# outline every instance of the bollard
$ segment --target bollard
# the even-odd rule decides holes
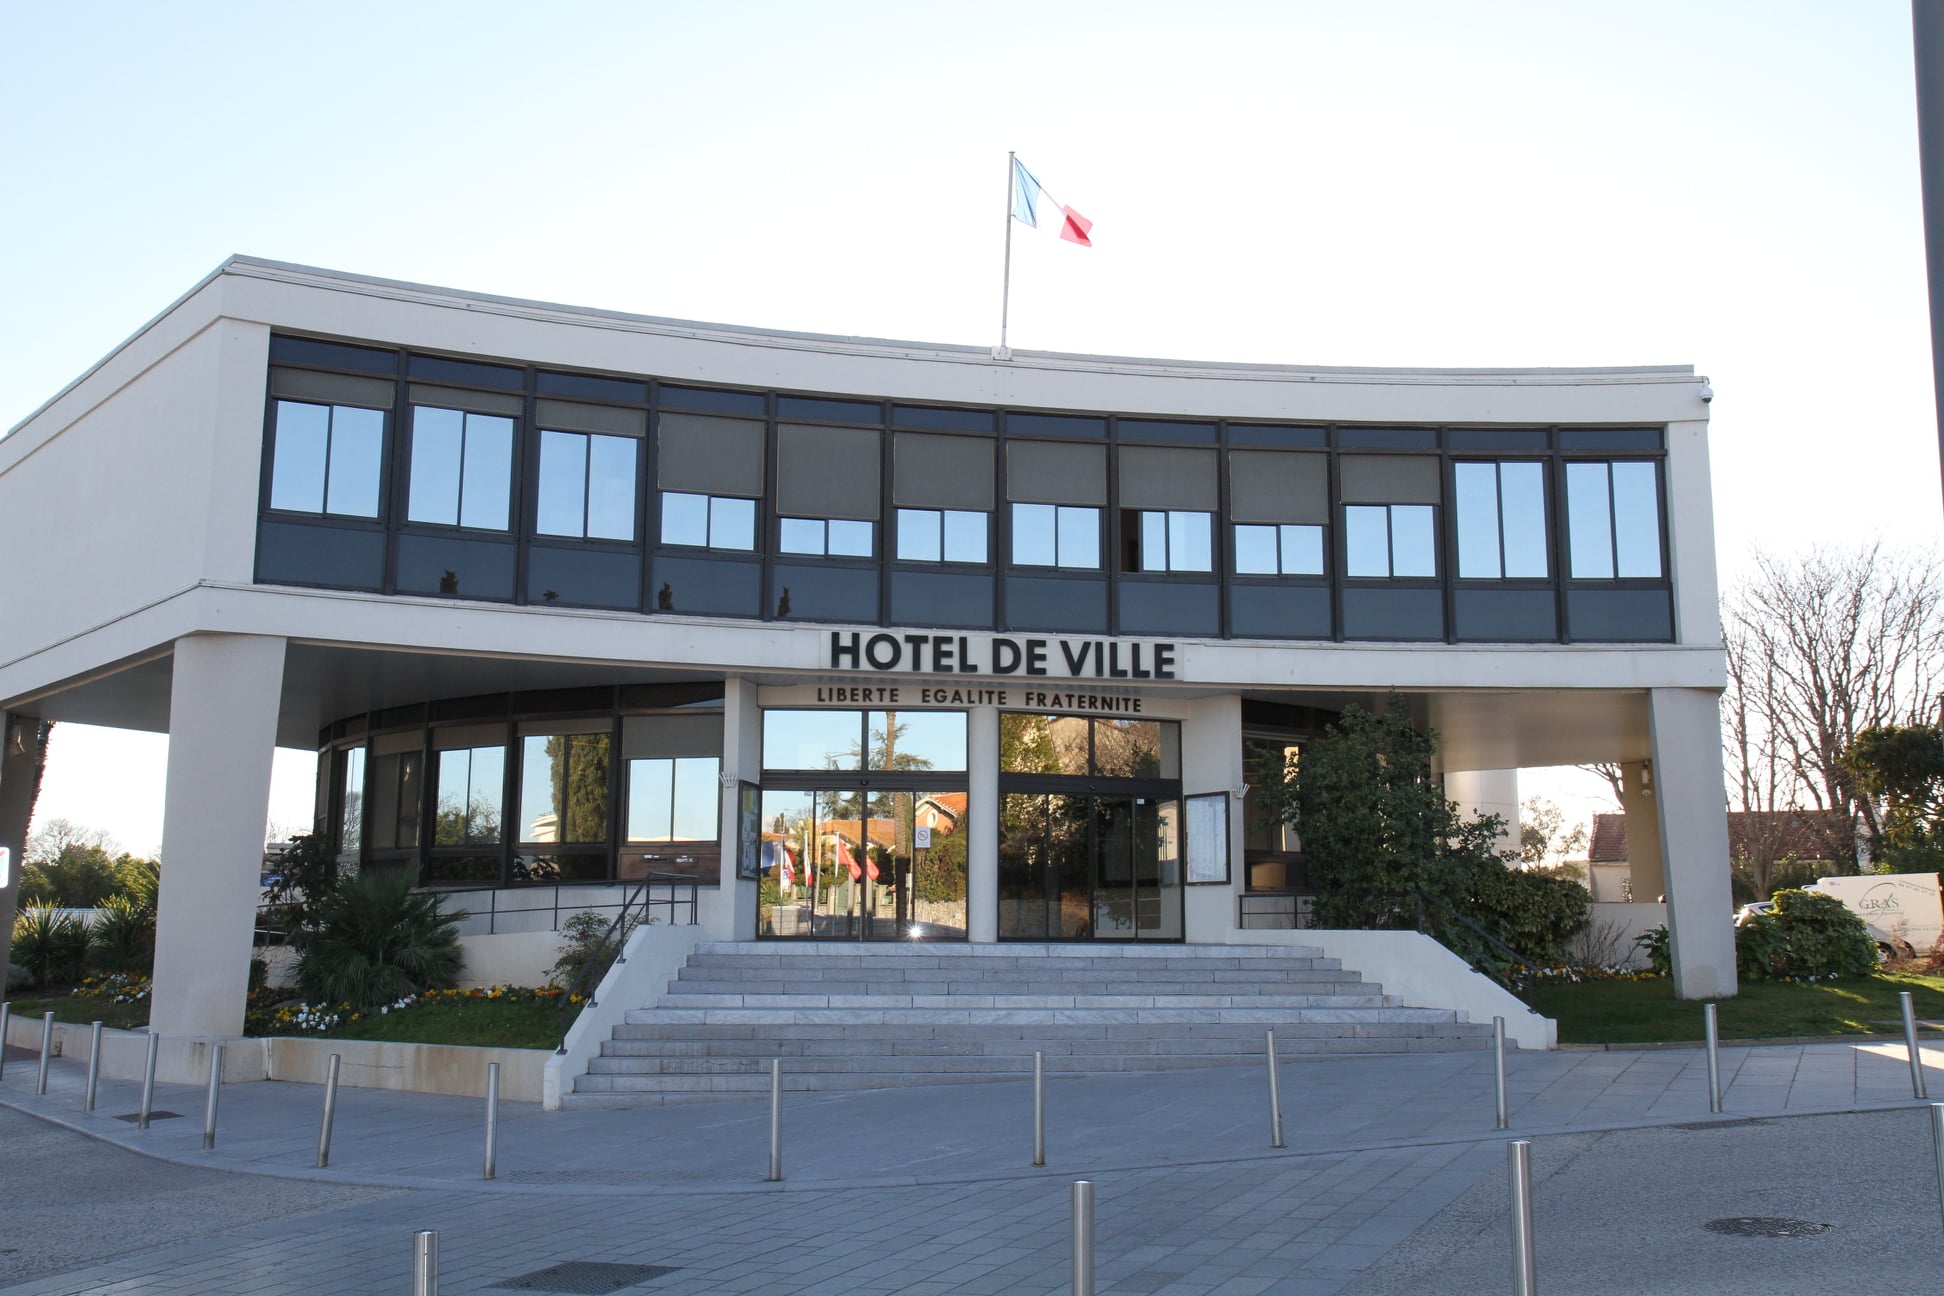
[[[1514,1296],[1536,1296],[1536,1250],[1533,1230],[1529,1140],[1514,1140],[1507,1144],[1510,1199],[1510,1218]]]
[[[205,1108],[205,1121],[202,1146],[206,1150],[215,1147],[218,1106],[224,1050],[224,1044],[218,1040],[212,1047],[209,1076],[207,1086]]]
[[[1272,1148],[1285,1148],[1279,1084],[1278,1057],[1274,1030],[1270,1028],[1267,1032],[1266,1057],[1268,1076],[1271,1122]]]
[[[323,1110],[318,1148],[315,1163],[317,1168],[324,1168],[328,1165],[341,1063],[341,1054],[332,1053],[329,1058],[323,1101]]]
[[[91,1023],[91,1032],[84,1101],[84,1111],[90,1113],[95,1110],[99,1075],[103,1025],[100,1020]]]
[[[500,1068],[498,1062],[488,1063],[486,1103],[485,1152],[482,1178],[490,1180],[496,1176],[497,1109],[499,1091]]]
[[[768,1182],[777,1182],[782,1180],[781,1132],[781,1107],[782,1091],[780,1058],[772,1061],[771,1080],[770,1150]]]
[[[1940,1211],[1944,1213],[1944,1104],[1932,1103],[1930,1110],[1934,1155],[1940,1195]]]
[[[53,1028],[56,1014],[50,1011],[44,1014],[42,1035],[36,1085],[36,1095],[44,1095],[47,1090],[53,1038]]]
[[[138,1120],[138,1128],[144,1130],[149,1129],[152,1107],[160,1036],[151,1032],[148,1037],[146,1057]]]
[[[1900,992],[1900,999],[1904,1031],[1913,1090],[1913,1099],[1927,1099],[1922,1057],[1918,1042],[1918,1036],[1911,991]]]
[[[1723,1110],[1720,1078],[1717,1004],[1707,1002],[1704,1006],[1704,1021],[1706,1041],[1706,1059],[1711,1113],[1720,1114]]]
[[[1505,1018],[1496,1015],[1493,1019],[1494,1031],[1496,1114],[1496,1130],[1506,1130],[1509,1125],[1507,1089]]]
[[[1042,1168],[1045,1164],[1045,1107],[1043,1051],[1035,1051],[1034,1058],[1034,1147],[1033,1166]]]
[[[1094,1296],[1094,1206],[1093,1183],[1082,1180],[1072,1184],[1072,1271],[1071,1278],[1072,1296]]]
[[[439,1284],[439,1252],[437,1231],[420,1230],[413,1233],[412,1272],[412,1296],[437,1296]]]
[[[4,1076],[4,1061],[6,1041],[11,1014],[11,1003],[6,1001],[0,1001],[0,1076]]]

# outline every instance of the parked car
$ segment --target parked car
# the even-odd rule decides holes
[[[1876,944],[1880,959],[1913,957],[1913,952],[1909,942],[1897,939],[1866,920],[1864,924],[1869,935]],[[1734,926],[1738,928],[1745,926],[1756,916],[1774,909],[1774,901],[1761,901],[1740,906],[1735,913]]]

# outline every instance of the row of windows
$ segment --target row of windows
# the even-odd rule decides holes
[[[496,531],[508,530],[515,422],[509,417],[414,405],[406,518],[413,523]],[[384,415],[376,410],[276,401],[271,507],[283,511],[377,518]],[[1524,460],[1452,464],[1457,571],[1460,579],[1544,579],[1550,575],[1545,462]],[[1651,461],[1572,461],[1565,464],[1570,570],[1573,579],[1653,578],[1661,576],[1658,467]],[[630,437],[546,430],[540,433],[536,534],[632,543],[636,536],[639,442]],[[1434,578],[1438,576],[1436,506],[1426,503],[1342,504],[1343,573],[1350,578]],[[1013,566],[1101,569],[1104,509],[1094,505],[1015,502],[1009,506],[1009,551]],[[1182,509],[1125,510],[1123,571],[1205,573],[1215,570],[1213,511]],[[739,552],[756,551],[759,498],[666,490],[659,495],[662,545]],[[899,562],[988,563],[989,514],[984,510],[896,508],[896,555]],[[1231,549],[1234,573],[1255,576],[1322,576],[1326,569],[1323,524],[1237,522]],[[779,553],[870,559],[877,551],[876,524],[866,519],[779,516],[775,542]]]

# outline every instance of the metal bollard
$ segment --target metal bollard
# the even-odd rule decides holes
[[[1268,1077],[1271,1121],[1272,1148],[1285,1148],[1279,1081],[1279,1066],[1274,1029],[1269,1029],[1267,1033],[1266,1058]]]
[[[144,1075],[138,1118],[138,1128],[144,1130],[149,1129],[153,1100],[160,1035],[151,1032],[148,1037]]]
[[[1930,1106],[1931,1127],[1940,1198],[1940,1210],[1944,1213],[1944,1104],[1934,1103]]]
[[[1926,1085],[1911,992],[1900,992],[1900,999],[1905,1039],[1913,1089],[1913,1097],[1918,1100],[1927,1098]]]
[[[496,1176],[497,1109],[499,1093],[500,1068],[498,1063],[488,1063],[486,1104],[485,1151],[482,1178],[490,1180]]]
[[[1036,1167],[1043,1167],[1045,1163],[1045,1105],[1043,1051],[1036,1051],[1034,1055],[1034,1154],[1032,1164]]]
[[[772,1060],[771,1080],[770,1152],[768,1182],[777,1182],[782,1180],[781,1130],[782,1093],[781,1076],[781,1060]]]
[[[1533,1228],[1529,1140],[1514,1140],[1507,1144],[1509,1178],[1513,1284],[1513,1296],[1537,1296],[1536,1252]]]
[[[328,1166],[331,1137],[333,1129],[341,1062],[341,1054],[332,1053],[329,1058],[327,1075],[324,1092],[322,1117],[319,1141],[315,1164],[317,1168],[324,1168]]]
[[[0,1001],[0,1076],[4,1076],[4,1059],[6,1042],[11,1013],[11,1003],[6,1001]]]
[[[209,1076],[207,1084],[205,1108],[205,1120],[202,1145],[205,1150],[215,1147],[218,1106],[224,1051],[224,1044],[218,1040],[212,1047]]]
[[[1072,1188],[1072,1261],[1071,1284],[1072,1296],[1094,1296],[1094,1185],[1089,1181],[1074,1181]]]
[[[1494,1033],[1496,1116],[1496,1130],[1506,1130],[1509,1125],[1507,1087],[1505,1018],[1496,1015],[1493,1019]]]
[[[1723,1111],[1720,1076],[1717,1005],[1708,1002],[1704,1007],[1704,1021],[1706,1041],[1706,1055],[1710,1108],[1711,1113],[1719,1114]]]
[[[413,1233],[412,1272],[412,1296],[437,1296],[439,1284],[439,1249],[437,1231],[420,1230]]]
[[[95,1110],[99,1075],[103,1025],[100,1020],[91,1023],[91,1031],[84,1100],[84,1111],[90,1113]]]
[[[36,1095],[43,1095],[47,1092],[53,1037],[53,1030],[55,1015],[52,1011],[44,1013],[43,1027],[38,1066],[36,1088]]]

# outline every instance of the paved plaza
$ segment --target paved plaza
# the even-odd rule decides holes
[[[55,1058],[46,1096],[35,1096],[35,1054],[10,1049],[0,1090],[0,1289],[11,1296],[69,1293],[362,1293],[407,1291],[412,1230],[440,1232],[443,1293],[610,1290],[629,1293],[1051,1293],[1068,1291],[1071,1181],[1096,1183],[1098,1292],[1229,1295],[1509,1291],[1504,1169],[1507,1137],[1532,1138],[1542,1292],[1825,1292],[1859,1284],[1935,1290],[1944,1250],[1926,1106],[1914,1101],[1901,1041],[1724,1049],[1724,1114],[1709,1114],[1704,1054],[1696,1049],[1514,1053],[1509,1062],[1512,1131],[1495,1131],[1491,1055],[1434,1053],[1284,1062],[1285,1150],[1271,1149],[1266,1079],[1260,1066],[1049,1081],[1047,1167],[1034,1169],[1028,1081],[786,1096],[783,1182],[767,1183],[769,1114],[766,1100],[544,1114],[528,1104],[501,1104],[496,1179],[484,1181],[482,1101],[342,1089],[328,1170],[314,1169],[322,1091],[288,1083],[237,1084],[222,1090],[216,1148],[202,1149],[202,1089],[161,1085],[156,1108],[178,1114],[135,1129],[136,1085],[103,1081],[94,1113],[84,1113],[79,1062]],[[1811,1236],[1747,1237],[1708,1230],[1710,1220],[1771,1216],[1831,1225]],[[1929,1088],[1944,1097],[1944,1049],[1930,1055]]]

